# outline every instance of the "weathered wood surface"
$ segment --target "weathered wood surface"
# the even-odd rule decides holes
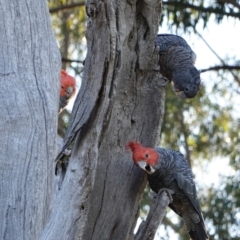
[[[165,216],[166,210],[167,207],[172,200],[172,196],[168,195],[174,193],[170,190],[167,190],[167,192],[164,190],[159,193],[160,194],[155,195],[152,201],[149,212],[147,217],[140,225],[137,232],[134,237],[134,240],[153,240],[157,231],[158,228],[161,223],[164,216]]]
[[[2,102],[0,109],[0,224],[0,240],[19,240],[38,239],[40,236],[48,218],[53,200],[54,184],[54,175],[53,160],[56,154],[57,118],[59,91],[60,54],[53,34],[46,1],[33,0],[35,1],[21,0],[15,1],[4,0],[0,1],[0,80],[1,84],[0,95]]]
[[[0,42],[2,46],[0,54],[0,80],[3,84],[0,92],[3,102],[0,113],[1,151],[0,157],[1,173],[0,203],[1,225],[0,239],[40,239],[64,239],[102,239],[129,239],[136,223],[139,201],[146,183],[143,172],[133,165],[130,153],[125,150],[125,143],[130,140],[139,140],[145,145],[154,146],[157,140],[163,117],[165,92],[160,83],[157,63],[158,55],[155,50],[154,43],[160,16],[160,2],[156,0],[142,0],[104,1],[90,0],[86,2],[89,18],[87,30],[88,49],[83,76],[82,86],[75,103],[65,143],[77,136],[65,178],[53,204],[54,181],[54,165],[53,160],[56,155],[57,141],[57,118],[60,62],[59,53],[52,32],[46,2],[37,0],[21,0],[12,2],[5,0],[0,2]]]
[[[163,116],[165,92],[159,82],[159,75],[157,63],[158,55],[155,50],[154,42],[157,32],[160,15],[160,1],[87,1],[86,7],[89,18],[87,30],[88,51],[85,63],[82,86],[75,103],[70,121],[70,125],[65,138],[65,145],[77,136],[67,172],[60,191],[57,196],[51,217],[41,239],[119,239],[129,239],[136,223],[140,199],[146,183],[143,172],[133,165],[130,153],[125,150],[125,144],[130,140],[138,140],[145,144],[152,146],[156,144]]]

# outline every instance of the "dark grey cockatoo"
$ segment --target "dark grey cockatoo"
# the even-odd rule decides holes
[[[184,39],[176,35],[170,34],[158,34],[155,43],[159,50],[159,57],[160,71],[163,76],[169,80],[167,81],[173,81],[173,90],[181,99],[187,98],[191,98],[195,97],[199,90],[201,81],[200,80],[200,73],[194,66],[196,58],[196,55]]]
[[[172,196],[173,201],[169,205],[170,208],[183,218],[187,230],[192,240],[205,240],[209,238],[206,232],[204,221],[198,199],[192,173],[184,157],[180,152],[169,149],[157,148],[156,149],[143,147],[139,142],[130,142],[125,146],[132,151],[132,156],[134,163],[148,173],[148,179],[151,189],[158,194],[160,190],[166,188],[171,190],[174,192]]]

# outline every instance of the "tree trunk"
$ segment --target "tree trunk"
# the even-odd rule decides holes
[[[163,117],[165,92],[160,83],[160,76],[158,62],[158,55],[154,45],[154,41],[156,36],[160,17],[160,2],[156,0],[148,1],[129,1],[125,0],[119,1],[101,1],[89,0],[86,4],[86,8],[89,18],[87,30],[88,49],[80,92],[77,97],[73,110],[68,131],[65,137],[65,146],[75,138],[73,151],[61,189],[57,194],[52,213],[41,239],[102,239],[132,239],[131,235],[136,223],[140,200],[146,181],[144,173],[133,165],[130,152],[125,150],[125,144],[130,140],[139,140],[145,145],[154,146],[158,137]]]
[[[130,140],[139,140],[145,145],[153,146],[156,142],[163,117],[165,90],[161,87],[158,60],[158,55],[154,45],[160,14],[160,2],[156,0],[139,0],[105,1],[89,0],[86,7],[89,18],[87,33],[88,49],[83,77],[82,86],[75,103],[68,131],[65,138],[65,143],[72,139],[76,139],[66,175],[60,189],[57,193],[53,207],[52,203],[54,176],[54,167],[53,160],[56,155],[57,140],[57,116],[59,93],[60,56],[51,28],[48,11],[45,1],[34,0],[30,1],[25,0],[11,1],[3,0],[0,4],[0,42],[2,46],[0,52],[0,78],[3,82],[0,93],[4,103],[1,109],[1,146],[0,163],[1,167],[0,206],[0,239],[39,239],[41,234],[41,239],[98,239],[131,239],[138,212],[138,206],[146,181],[143,172],[133,165],[130,153],[125,150],[125,144]]]
[[[60,55],[52,30],[46,1],[34,0],[20,0],[14,1],[2,0],[0,4],[0,80],[1,83],[0,94],[3,103],[0,112],[0,131],[1,135],[0,142],[1,149],[0,162],[0,239],[7,240],[22,240],[38,239],[49,216],[53,195],[53,183],[54,177],[53,160],[56,154],[57,115],[59,95]]]

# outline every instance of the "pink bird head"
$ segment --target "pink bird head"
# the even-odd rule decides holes
[[[76,91],[76,82],[75,78],[74,78],[68,74],[67,73],[66,71],[62,69],[61,72],[61,81],[60,96],[68,99],[72,98],[75,95]]]
[[[135,164],[138,165],[138,161],[139,162],[143,161],[152,166],[156,165],[157,162],[159,158],[159,154],[153,148],[149,148],[142,146],[142,144],[138,142],[131,141],[126,144],[126,149],[130,149],[132,152],[132,158]]]

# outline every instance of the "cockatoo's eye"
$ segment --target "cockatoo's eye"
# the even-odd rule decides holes
[[[146,154],[145,157],[148,158],[149,156],[150,155]]]

